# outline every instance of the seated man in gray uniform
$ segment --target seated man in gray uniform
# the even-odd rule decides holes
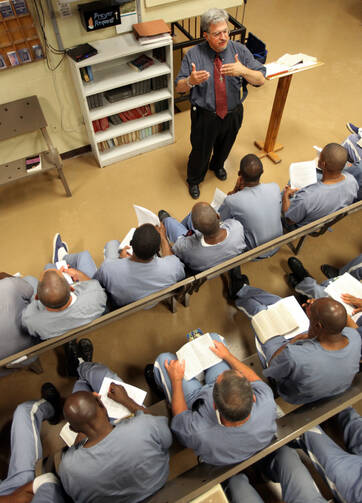
[[[316,426],[302,435],[298,440],[299,445],[309,456],[316,469],[323,477],[330,488],[336,501],[340,503],[360,503],[362,492],[362,418],[351,406],[336,415],[341,430],[343,434],[345,449],[343,449],[338,445],[324,432],[320,426]]]
[[[349,273],[358,280],[362,282],[362,253],[343,267],[339,269],[325,263],[321,267],[322,272],[327,276],[328,280],[318,284],[317,282],[304,267],[301,261],[295,257],[288,258],[288,264],[292,272],[288,277],[288,283],[297,292],[309,298],[318,298],[329,297],[325,289],[336,277],[345,273]],[[353,319],[348,316],[348,327],[356,328],[362,337],[362,298],[358,298],[347,293],[342,296],[342,301],[352,306],[355,308],[352,314]]]
[[[256,373],[230,353],[218,334],[210,333],[215,345],[209,348],[223,360],[205,371],[205,384],[203,385],[196,378],[186,381],[184,377],[185,361],[179,362],[175,354],[165,353],[159,355],[154,364],[154,376],[157,386],[163,390],[172,407],[173,418],[171,424],[171,429],[183,445],[194,450],[203,462],[215,465],[226,465],[243,461],[267,446],[272,440],[276,431],[276,406],[271,388],[260,379]]]
[[[90,363],[91,351],[83,352],[79,342],[78,351],[79,364],[78,368],[79,378],[74,387],[72,395],[67,398],[64,407],[64,415],[73,430],[82,434],[82,439],[77,438],[76,443],[63,454],[59,470],[59,475],[65,490],[75,503],[112,502],[136,503],[143,500],[161,488],[167,480],[169,471],[169,456],[168,449],[172,442],[172,436],[168,426],[168,418],[153,416],[144,408],[133,401],[122,386],[112,383],[109,389],[108,396],[126,407],[134,416],[122,420],[116,424],[108,418],[107,411],[97,394],[105,377],[119,381],[123,381],[105,366],[97,363]]]
[[[286,222],[288,228],[295,226],[299,227],[305,225],[336,211],[353,203],[357,199],[358,184],[355,178],[350,174],[342,171],[347,161],[347,152],[345,148],[335,143],[330,143],[324,147],[319,157],[318,166],[323,175],[321,180],[316,183],[312,184],[301,189],[292,189],[288,184],[283,192],[282,209]]]
[[[56,246],[53,255],[53,264],[48,264],[41,276],[39,282],[35,277],[27,276],[23,278],[32,285],[36,294],[32,301],[22,313],[22,324],[29,334],[44,340],[61,335],[70,330],[88,323],[102,315],[106,309],[107,295],[97,280],[91,279],[96,271],[96,267],[93,260],[88,252],[83,252],[76,254],[69,254],[67,244],[62,242],[59,233],[55,237]],[[65,271],[72,279],[74,283],[71,286],[54,264],[60,260],[65,260],[69,267]]]
[[[263,165],[259,158],[253,154],[248,154],[241,159],[237,182],[232,192],[228,194],[218,211],[222,220],[233,218],[239,221],[242,225],[244,229],[247,249],[251,249],[283,235],[283,231],[281,219],[281,196],[279,186],[275,183],[260,184],[260,178],[263,173]],[[278,249],[276,248],[260,256],[260,259],[274,255]]]
[[[104,254],[105,260],[98,270],[95,276],[108,293],[114,307],[120,307],[140,299],[172,285],[185,278],[184,266],[177,257],[173,255],[164,233],[151,224],[144,224],[137,228],[130,243],[133,249],[132,256],[127,253],[128,246],[119,250],[120,242],[116,240],[109,241],[105,246]],[[161,251],[162,258],[156,255]]]
[[[287,445],[283,445],[280,449],[265,457],[254,465],[255,470],[260,478],[260,473],[265,478],[277,483],[281,484],[282,501],[286,503],[327,503],[327,500],[320,493],[309,472],[299,457],[296,451]],[[229,503],[263,503],[264,501],[256,490],[250,483],[246,473],[239,473],[223,483],[224,489],[228,497]]]
[[[346,326],[347,314],[343,305],[329,298],[322,298],[308,304],[306,312],[310,320],[310,325],[307,333],[300,334],[289,340],[282,336],[277,336],[270,339],[263,344],[256,338],[256,344],[261,362],[265,369],[262,374],[275,380],[279,394],[285,401],[296,404],[303,404],[336,395],[345,391],[350,386],[355,375],[359,370],[359,363],[361,348],[361,338],[356,330]],[[279,301],[280,297],[250,286],[245,283],[238,292],[235,301],[236,307],[251,317]]]
[[[189,229],[185,226],[186,220],[190,220],[189,214],[182,223],[173,218],[164,210],[159,210],[159,217],[165,228],[169,239],[173,244],[172,250],[193,272],[200,272],[216,265],[226,260],[234,257],[240,254],[245,250],[246,246],[243,227],[237,220],[231,219],[221,222],[219,216],[209,204],[204,202],[199,202],[194,205],[191,213],[192,224],[195,231]]]
[[[12,276],[6,273],[0,273],[0,360],[21,351],[31,346],[34,342],[21,327],[21,315],[24,309],[28,306],[33,294],[33,288],[23,279]],[[0,376],[5,375],[12,371],[4,368],[0,368]],[[35,361],[33,357],[31,361],[27,360],[27,366]]]
[[[45,383],[42,387],[42,399],[37,401],[30,401],[19,404],[14,413],[11,429],[11,454],[7,478],[0,483],[0,501],[6,503],[65,503],[64,494],[58,479],[53,473],[47,473],[35,478],[35,467],[38,460],[42,458],[42,448],[40,436],[41,423],[46,419],[53,424],[57,424],[61,410],[59,392],[49,383]]]

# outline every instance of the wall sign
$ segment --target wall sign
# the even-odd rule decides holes
[[[121,6],[117,3],[113,1],[104,1],[91,2],[86,4],[82,4],[78,6],[83,24],[87,31],[93,31],[121,24]]]

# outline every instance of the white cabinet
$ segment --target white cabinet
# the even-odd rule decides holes
[[[68,56],[73,78],[93,152],[101,168],[102,167],[138,154],[161,147],[174,142],[174,129],[172,61],[172,39],[141,46],[136,40],[131,32],[111,38],[91,43],[97,50],[99,54],[77,63]],[[154,64],[141,71],[133,70],[127,63],[144,54],[154,59]],[[120,95],[128,96],[117,101],[113,98],[109,98],[113,89],[117,100]],[[83,81],[84,72],[94,79],[87,82]],[[94,128],[101,128],[95,132]]]

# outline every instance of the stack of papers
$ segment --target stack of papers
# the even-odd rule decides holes
[[[266,74],[267,77],[273,76],[285,73],[289,71],[311,66],[317,63],[317,58],[302,53],[294,54],[289,54],[287,53],[279,58],[276,62],[272,62],[264,65],[267,69]]]

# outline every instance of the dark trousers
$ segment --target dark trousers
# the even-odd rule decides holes
[[[214,113],[196,106],[192,105],[191,110],[191,133],[190,138],[192,149],[189,158],[187,170],[187,181],[190,185],[202,183],[208,169],[215,171],[223,167],[225,161],[229,154],[242,123],[243,115],[243,105],[241,104],[221,119]],[[210,161],[212,151],[213,155]]]

